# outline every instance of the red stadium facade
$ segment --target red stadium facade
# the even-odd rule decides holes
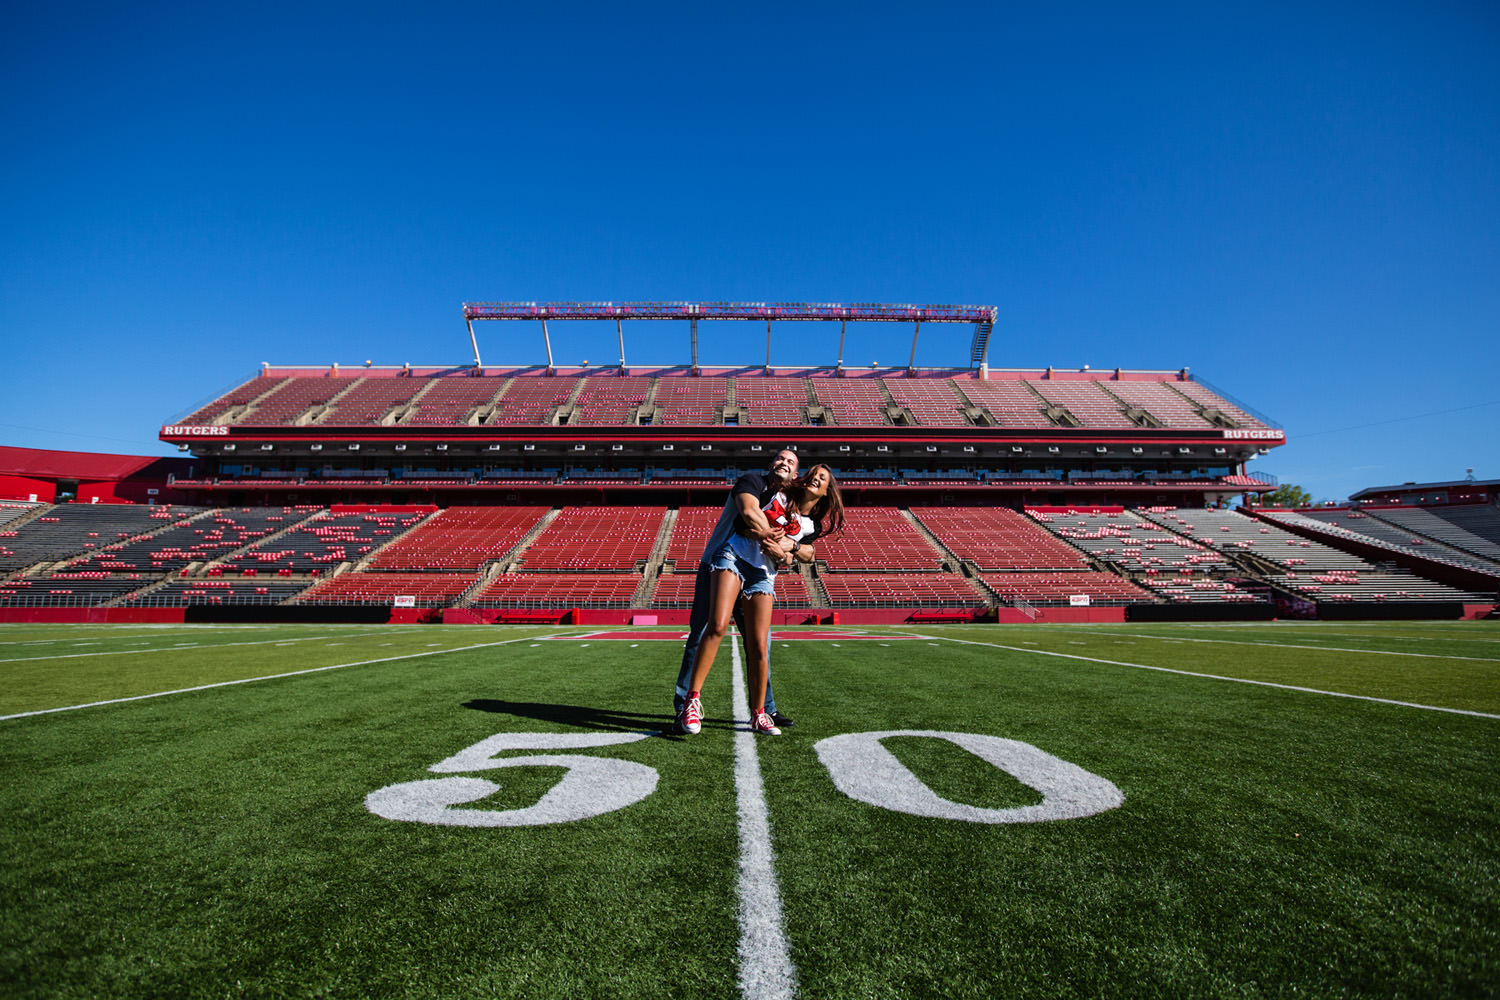
[[[1280,428],[1181,371],[990,370],[986,358],[996,310],[986,306],[774,303],[564,303],[473,303],[463,306],[476,364],[462,368],[313,369],[264,366],[258,376],[162,428],[161,438],[202,459],[203,478],[175,484],[202,502],[506,502],[627,502],[633,497],[705,503],[740,471],[762,467],[766,448],[790,447],[832,465],[856,503],[908,503],[946,495],[961,503],[1111,503],[1200,505],[1275,486],[1266,478],[1247,475],[1245,463],[1286,440]],[[848,368],[842,332],[850,321],[913,324],[912,363],[923,324],[964,324],[974,328],[968,368]],[[732,320],[767,323],[767,361],[754,368],[704,368],[698,357],[697,321]],[[553,363],[548,320],[614,321],[619,338],[620,362],[607,368],[559,367]],[[547,363],[531,368],[484,367],[472,324],[483,320],[539,323]],[[829,366],[791,369],[772,366],[772,322],[840,323],[839,355]],[[646,368],[627,365],[623,320],[687,321],[692,357],[682,366]]]
[[[371,617],[375,620],[653,622],[685,621],[700,548],[733,480],[787,447],[833,468],[850,515],[843,536],[819,542],[817,564],[778,580],[778,622],[1023,621],[1372,614],[1471,615],[1492,605],[1500,563],[1461,553],[1447,560],[1329,536],[1321,526],[1213,509],[1276,486],[1246,466],[1286,440],[1277,424],[1183,370],[992,369],[986,360],[996,312],[990,306],[680,303],[466,303],[463,312],[475,362],[458,368],[265,366],[246,382],[162,426],[160,437],[187,454],[178,460],[13,455],[0,489],[19,500],[146,504],[141,515],[16,507],[17,530],[0,530],[0,618],[80,606],[100,620],[175,612],[192,616]],[[698,363],[698,321],[765,322],[765,363],[728,369]],[[547,323],[560,320],[614,321],[620,359],[607,367],[555,365]],[[912,355],[904,367],[853,367],[843,363],[847,323],[911,323]],[[482,364],[475,322],[532,322],[540,330],[546,363],[512,368]],[[645,320],[687,323],[691,357],[674,366],[627,365],[624,323]],[[826,366],[773,365],[774,323],[839,323],[839,354]],[[972,326],[968,366],[916,368],[917,337],[931,323]]]

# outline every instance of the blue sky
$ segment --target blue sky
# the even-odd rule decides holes
[[[464,300],[787,300],[995,304],[1000,315],[989,358],[994,367],[1184,367],[1284,425],[1290,442],[1253,466],[1330,499],[1388,482],[1500,477],[1500,10],[1494,3],[993,6],[841,4],[714,11],[703,6],[372,4],[250,6],[37,4],[8,9],[0,35],[0,325],[7,361],[0,444],[155,455],[160,424],[270,363],[461,364],[472,357],[458,308]],[[539,330],[495,322],[478,327],[486,364],[540,362]],[[683,362],[689,349],[684,325],[626,327],[631,364]],[[699,351],[704,362],[759,363],[765,334],[748,324],[713,330]],[[838,332],[799,325],[777,333],[775,363],[831,362]],[[613,325],[551,331],[559,363],[616,358]],[[851,339],[846,362],[905,363],[910,328],[874,327]],[[923,329],[917,364],[966,364],[968,330]]]

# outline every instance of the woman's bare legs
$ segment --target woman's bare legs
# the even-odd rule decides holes
[[[745,645],[746,649],[749,698],[752,722],[764,710],[769,671],[768,633],[774,597],[768,594],[754,594],[746,601],[745,614]]]
[[[700,692],[712,666],[722,639],[728,632],[733,616],[734,605],[740,594],[741,579],[731,570],[718,570],[713,573],[710,596],[711,611],[708,627],[698,648],[689,689],[691,693]]]

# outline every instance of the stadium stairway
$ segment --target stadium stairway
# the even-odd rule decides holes
[[[223,562],[236,558],[256,547],[268,545],[316,517],[322,512],[325,508],[312,508],[305,517],[291,522],[272,534],[256,539],[245,545],[221,555],[215,559],[202,563],[197,573],[192,575],[203,575],[221,566]]]
[[[814,565],[800,566],[798,571],[803,578],[807,590],[809,607],[819,609],[828,609],[832,607],[832,603]]]
[[[32,510],[26,511],[6,521],[3,526],[4,531],[14,531],[51,511],[57,505],[44,503],[38,503]]]
[[[351,569],[356,572],[363,572],[368,569],[373,559],[383,550],[430,522],[440,514],[442,509],[436,508],[421,520],[413,524],[403,531],[394,535],[364,555],[352,565]]]
[[[338,403],[358,386],[365,379],[357,378],[352,380],[323,403],[315,404],[296,416],[290,423],[294,426],[305,426],[321,422],[324,418],[336,412]]]
[[[178,422],[199,423],[214,425],[237,423],[246,416],[253,413],[256,407],[261,403],[285,382],[285,378],[276,378],[260,392],[244,403],[234,404],[209,419],[200,418],[195,415]]]
[[[929,528],[908,508],[901,508],[900,512],[905,520],[911,524],[918,534],[925,538],[942,556],[942,569],[946,572],[957,572],[964,562]]]
[[[399,406],[383,416],[380,421],[382,425],[392,426],[402,423],[418,411],[422,398],[438,384],[436,380],[426,380],[426,384],[420,389],[403,405]]]
[[[466,609],[473,607],[473,603],[477,598],[494,579],[502,573],[503,565],[500,560],[492,560],[484,565],[476,580],[453,602],[453,607]]]
[[[562,507],[554,507],[541,517],[533,528],[527,532],[503,558],[497,561],[503,572],[513,573],[519,571],[521,559],[527,549],[558,517],[562,512]]]
[[[641,573],[641,579],[631,599],[632,607],[646,608],[650,606],[658,580],[663,570],[666,557],[675,528],[679,512],[679,508],[668,508],[662,518],[658,533],[648,556],[638,567]]]

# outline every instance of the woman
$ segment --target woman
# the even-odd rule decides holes
[[[690,734],[701,731],[702,710],[700,696],[720,644],[729,627],[736,600],[745,599],[745,640],[753,733],[778,736],[780,732],[764,709],[768,671],[768,633],[774,596],[774,583],[779,565],[791,565],[793,560],[811,562],[814,556],[810,541],[843,528],[843,508],[840,491],[830,468],[819,463],[772,497],[759,513],[772,526],[780,529],[782,542],[759,543],[743,524],[709,560],[713,570],[710,587],[710,623],[697,652],[687,701],[679,721],[679,729]]]

